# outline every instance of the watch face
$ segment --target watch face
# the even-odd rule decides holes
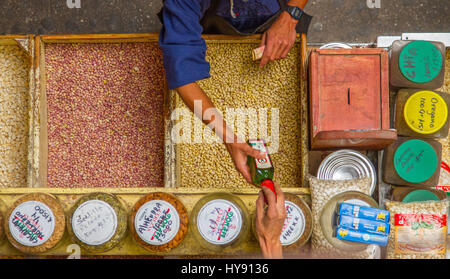
[[[293,18],[297,20],[301,20],[300,19],[302,13],[302,10],[300,8],[293,6],[288,6],[286,9]]]

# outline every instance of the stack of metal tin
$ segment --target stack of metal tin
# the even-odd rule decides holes
[[[366,177],[372,178],[370,195],[372,195],[376,186],[376,172],[374,166],[368,157],[359,152],[353,150],[343,149],[332,153],[325,158],[320,165],[317,174],[317,178],[328,180],[343,180],[356,179]]]

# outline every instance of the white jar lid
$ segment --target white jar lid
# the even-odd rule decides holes
[[[172,204],[163,200],[151,200],[142,205],[138,210],[136,214],[134,223],[135,225],[135,229],[140,238],[147,243],[153,245],[163,245],[171,241],[175,237],[179,230],[180,226],[180,218],[177,211]]]
[[[243,220],[242,215],[238,207],[233,203],[224,199],[216,199],[208,202],[199,210],[197,217],[197,228],[201,235],[207,242],[218,245],[223,245],[232,242],[240,234]]]
[[[9,217],[9,229],[12,236],[17,242],[25,246],[34,247],[44,244],[53,234],[55,227],[55,218],[52,210],[44,203],[37,201],[27,201],[20,204],[14,209]]]
[[[280,236],[280,240],[283,246],[291,245],[297,241],[303,234],[305,230],[305,217],[303,212],[299,206],[294,203],[290,201],[285,201],[285,206],[287,215],[283,227],[282,232]]]
[[[111,205],[101,200],[89,200],[77,207],[72,216],[72,228],[75,235],[79,240],[88,245],[96,246],[97,245],[101,245],[109,241],[113,237],[116,232],[117,226],[118,225],[117,214]]]

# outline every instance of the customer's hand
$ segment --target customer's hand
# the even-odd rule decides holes
[[[264,258],[283,258],[280,238],[283,226],[286,218],[285,199],[284,195],[277,183],[275,181],[274,185],[276,196],[274,194],[271,190],[266,187],[263,187],[256,202],[256,232]],[[268,206],[265,208],[264,196],[266,198]]]
[[[286,12],[282,12],[279,17],[272,25],[262,36],[262,40],[260,46],[265,46],[264,52],[260,63],[260,67],[264,67],[268,62],[284,58],[288,55],[289,50],[293,47],[296,39],[296,26],[298,21],[294,19]]]
[[[263,153],[251,147],[249,144],[245,143],[234,142],[232,143],[225,143],[226,147],[234,163],[236,169],[241,173],[248,183],[252,183],[250,172],[249,168],[247,164],[247,155],[258,159],[262,159],[265,157]]]

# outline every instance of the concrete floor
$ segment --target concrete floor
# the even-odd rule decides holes
[[[378,35],[400,35],[404,32],[450,32],[450,0],[368,0],[375,2],[374,7],[369,9],[366,0],[310,0],[305,11],[314,16],[309,29],[308,38],[308,43],[322,43],[338,41],[358,43],[375,42]],[[156,16],[162,5],[162,1],[144,0],[80,0],[81,8],[68,8],[65,0],[0,0],[0,34],[79,34],[102,33],[127,33],[158,32],[161,26]],[[376,3],[381,3],[378,9]],[[74,2],[79,0],[68,0]]]

